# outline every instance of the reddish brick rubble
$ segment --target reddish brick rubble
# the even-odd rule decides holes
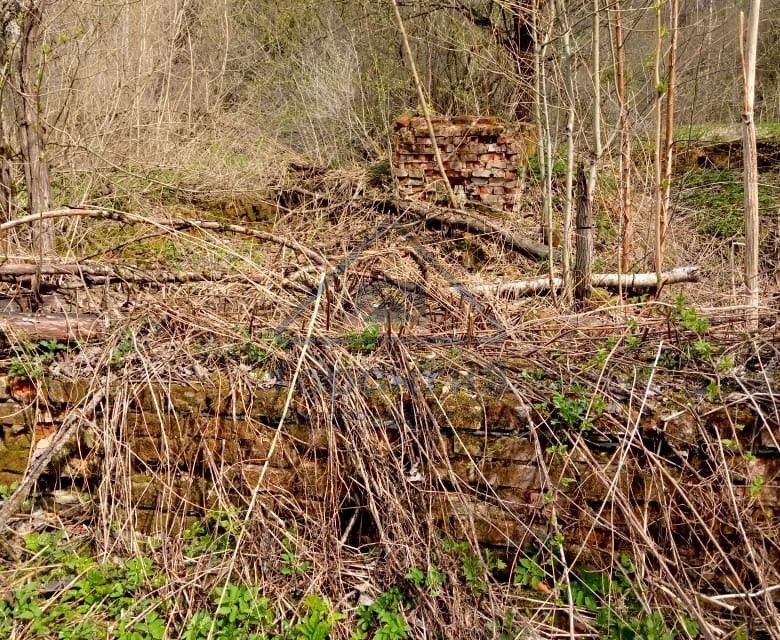
[[[442,155],[445,172],[457,195],[465,200],[508,211],[514,210],[518,200],[519,174],[526,168],[535,148],[535,128],[527,123],[503,124],[493,117],[460,116],[453,118],[438,117],[433,119],[436,142]],[[417,197],[428,200],[435,199],[444,193],[443,182],[435,160],[434,149],[425,118],[404,116],[395,122],[393,166],[401,194],[405,197]]]

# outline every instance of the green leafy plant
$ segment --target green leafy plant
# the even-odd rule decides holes
[[[574,388],[571,390],[576,394],[573,398],[557,391],[552,397],[552,404],[555,411],[551,419],[553,425],[562,427],[566,430],[577,430],[586,432],[593,428],[593,418],[601,414],[606,408],[606,403],[600,395],[589,400],[585,395],[585,390]]]
[[[54,339],[42,340],[36,343],[27,343],[22,346],[20,352],[11,359],[8,370],[8,376],[12,379],[25,379],[34,380],[42,378],[49,364],[53,362],[59,353],[68,351],[68,346]]]
[[[113,349],[111,356],[111,362],[114,366],[121,364],[128,355],[136,350],[135,341],[131,332],[127,331]]]
[[[356,613],[356,628],[351,636],[351,640],[367,640],[370,636],[376,640],[405,640],[408,636],[410,628],[403,611],[408,608],[408,604],[400,590],[395,587],[383,593],[370,605],[360,607]],[[422,571],[418,570],[422,576]],[[373,636],[370,635],[373,630]]]
[[[294,627],[290,636],[291,640],[327,640],[336,623],[344,618],[343,614],[335,611],[327,598],[313,594],[306,597],[303,602],[306,613]]]
[[[568,454],[568,444],[555,444],[547,447],[546,452],[551,455],[560,457],[565,458]]]
[[[286,537],[283,543],[283,548],[280,559],[281,563],[280,572],[284,575],[292,576],[305,574],[310,569],[310,563],[299,558],[297,554],[297,532],[293,530],[286,531]]]
[[[185,549],[185,555],[192,558],[205,554],[221,553],[231,549],[237,538],[240,522],[236,511],[222,511],[216,510],[208,513],[206,517],[191,524],[183,533],[183,538],[186,544]]]
[[[290,345],[291,341],[290,337],[282,333],[273,332],[265,330],[261,330],[257,336],[252,336],[246,333],[244,342],[230,350],[231,353],[239,358],[241,362],[255,367],[263,365],[277,353],[285,349]]]
[[[352,353],[366,355],[372,353],[378,348],[379,342],[379,334],[380,328],[378,324],[374,323],[364,328],[362,332],[351,332],[347,334],[347,348]]]
[[[681,294],[674,298],[674,306],[671,317],[680,328],[687,332],[694,334],[693,338],[684,335],[679,346],[679,353],[675,355],[667,351],[662,354],[661,365],[667,368],[675,369],[689,362],[711,361],[717,350],[714,346],[706,337],[710,327],[709,321],[701,316],[693,306],[689,304],[686,298]]]
[[[701,335],[707,333],[710,327],[710,323],[706,318],[702,318],[694,307],[690,305],[684,295],[680,294],[674,297],[674,307],[673,316],[680,326],[686,330]]]
[[[759,474],[753,477],[751,481],[750,490],[750,496],[753,498],[758,498],[764,488],[765,484],[765,480],[764,476]]]
[[[538,564],[536,555],[519,559],[514,571],[513,582],[516,586],[527,586],[535,589],[545,578],[546,574],[543,568]]]
[[[456,541],[448,539],[443,541],[443,550],[456,556],[459,561],[462,575],[466,584],[476,596],[486,593],[488,589],[488,578],[492,571],[506,569],[506,564],[499,556],[487,549],[483,550],[483,557],[477,554],[466,541]]]
[[[409,570],[405,576],[406,580],[419,589],[427,589],[431,595],[435,596],[439,595],[441,588],[446,578],[439,568],[432,564],[428,566],[426,571],[416,567]]]
[[[14,482],[9,485],[0,484],[0,500],[3,500],[7,498],[15,492],[19,485],[19,482]]]

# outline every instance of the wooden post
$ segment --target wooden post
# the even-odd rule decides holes
[[[744,277],[747,290],[747,319],[748,329],[758,329],[758,313],[760,297],[758,272],[759,254],[759,225],[756,133],[754,119],[755,75],[760,4],[760,0],[752,0],[747,31],[743,29],[744,18],[741,13],[740,26],[740,38],[742,57],[744,94],[742,120],[743,128],[744,201],[745,211],[745,238]]]
[[[593,261],[593,222],[592,199],[589,193],[589,187],[584,168],[580,164],[577,175],[577,202],[575,244],[575,259],[574,272],[575,300],[580,301],[590,298]]]

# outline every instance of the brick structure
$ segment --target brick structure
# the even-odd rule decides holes
[[[440,480],[433,495],[422,483],[419,494],[421,513],[450,536],[469,537],[468,522],[480,543],[518,548],[548,535],[546,491],[567,479],[566,499],[558,503],[557,518],[569,544],[587,543],[608,550],[613,533],[607,516],[589,520],[586,514],[623,513],[613,505],[613,479],[619,476],[621,493],[632,496],[637,522],[648,516],[666,526],[658,507],[674,494],[641,461],[642,444],[623,462],[613,455],[625,440],[623,409],[616,405],[595,422],[593,429],[602,440],[594,445],[583,439],[563,456],[546,451],[531,409],[500,383],[477,375],[441,371],[434,388],[420,390],[423,412],[402,381],[389,373],[380,380],[366,377],[363,400],[371,413],[385,420],[386,430],[364,444],[367,456],[409,455],[398,415],[427,415],[436,420],[438,433],[435,457],[422,461],[417,470],[425,478]],[[94,421],[120,436],[132,466],[129,479],[114,477],[106,481],[129,484],[138,529],[152,533],[180,529],[222,504],[212,479],[217,472],[239,505],[257,487],[261,504],[289,511],[293,517],[322,517],[328,494],[341,504],[345,487],[340,478],[352,474],[343,464],[339,426],[320,424],[297,399],[293,404],[281,433],[276,432],[289,392],[288,386],[241,388],[238,381],[215,375],[214,380],[174,384],[119,383],[108,391],[111,405],[122,404],[127,412],[108,423],[102,415]],[[777,526],[780,510],[780,455],[777,425],[766,426],[747,397],[723,406],[690,407],[669,417],[664,403],[659,414],[646,407],[635,438],[672,455],[665,463],[673,480],[703,505],[717,505],[721,490],[712,473],[717,464],[700,444],[710,437],[740,438],[740,447],[757,452],[748,466],[739,455],[729,461],[733,493],[745,510],[767,509],[768,527]],[[35,382],[34,393],[0,373],[0,485],[19,482],[38,443],[56,431],[66,410],[89,396],[91,380],[49,377]],[[56,475],[64,487],[72,480],[98,486],[101,472],[99,437],[86,438],[57,463]],[[682,522],[670,533],[683,536],[677,551],[698,558],[698,549],[689,541],[690,523]],[[761,485],[751,485],[751,477],[762,477]],[[733,424],[746,425],[734,436]],[[686,471],[680,468],[678,456],[686,460]],[[413,482],[405,490],[415,491]]]
[[[535,149],[535,128],[528,123],[502,124],[492,117],[459,116],[454,118],[434,117],[433,125],[447,176],[457,196],[464,200],[507,211],[513,210],[517,201],[520,170],[526,166]],[[435,158],[433,146],[425,118],[404,116],[395,122],[393,166],[402,196],[436,199],[446,193]]]

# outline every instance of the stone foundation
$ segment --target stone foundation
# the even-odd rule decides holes
[[[701,426],[693,409],[680,411],[670,419],[646,409],[635,441],[659,453],[668,475],[649,472],[637,446],[622,462],[615,454],[627,436],[615,424],[624,424],[625,416],[607,412],[599,423],[600,440],[581,439],[564,454],[549,448],[554,441],[533,419],[533,410],[499,384],[476,389],[456,375],[423,392],[429,411],[428,423],[437,425],[432,447],[405,487],[413,494],[419,489],[420,517],[453,536],[474,532],[484,545],[519,547],[549,535],[553,504],[568,543],[603,546],[629,544],[630,538],[619,538],[627,509],[642,519],[662,513],[662,504],[674,497],[670,492],[670,478],[685,488],[694,501],[702,493],[701,515],[716,530],[729,527],[707,511],[735,499],[749,513],[760,513],[776,524],[780,504],[780,451],[776,424],[770,430],[756,413],[748,398],[709,413],[704,428],[716,437],[733,438],[733,424],[741,424],[740,445],[754,452],[753,460],[734,454],[728,449],[729,471],[735,498],[714,474],[713,456],[702,452]],[[134,527],[149,532],[178,529],[225,503],[226,497],[244,505],[253,489],[260,490],[260,504],[283,508],[292,518],[326,513],[323,504],[346,504],[344,478],[355,472],[344,464],[344,451],[353,446],[351,455],[380,456],[383,461],[399,455],[408,460],[419,410],[403,383],[367,379],[364,400],[370,414],[385,424],[384,431],[354,447],[335,425],[324,426],[295,398],[282,432],[276,430],[288,394],[288,387],[236,389],[226,379],[215,379],[213,383],[119,386],[111,394],[110,415],[95,416],[101,433],[87,431],[57,463],[56,472],[42,488],[42,495],[57,488],[97,487],[104,453],[98,443],[110,441],[113,452],[130,461],[130,478],[111,478],[111,489],[128,486],[135,512]],[[79,380],[49,379],[34,384],[0,378],[0,484],[9,485],[22,477],[33,449],[44,446],[69,408],[89,393],[89,384]],[[673,523],[658,536],[679,536],[679,552],[688,555],[700,552],[688,539],[690,523],[681,523],[677,533]],[[622,502],[613,504],[616,488]]]
[[[435,139],[441,153],[445,171],[453,189],[462,199],[506,211],[512,211],[517,203],[520,173],[526,168],[535,148],[535,127],[525,123],[503,125],[494,118],[465,116],[450,119],[434,118]],[[405,197],[418,197],[424,199],[436,199],[445,194],[440,171],[436,163],[432,141],[426,121],[421,117],[402,117],[395,123],[393,166],[401,194]]]

